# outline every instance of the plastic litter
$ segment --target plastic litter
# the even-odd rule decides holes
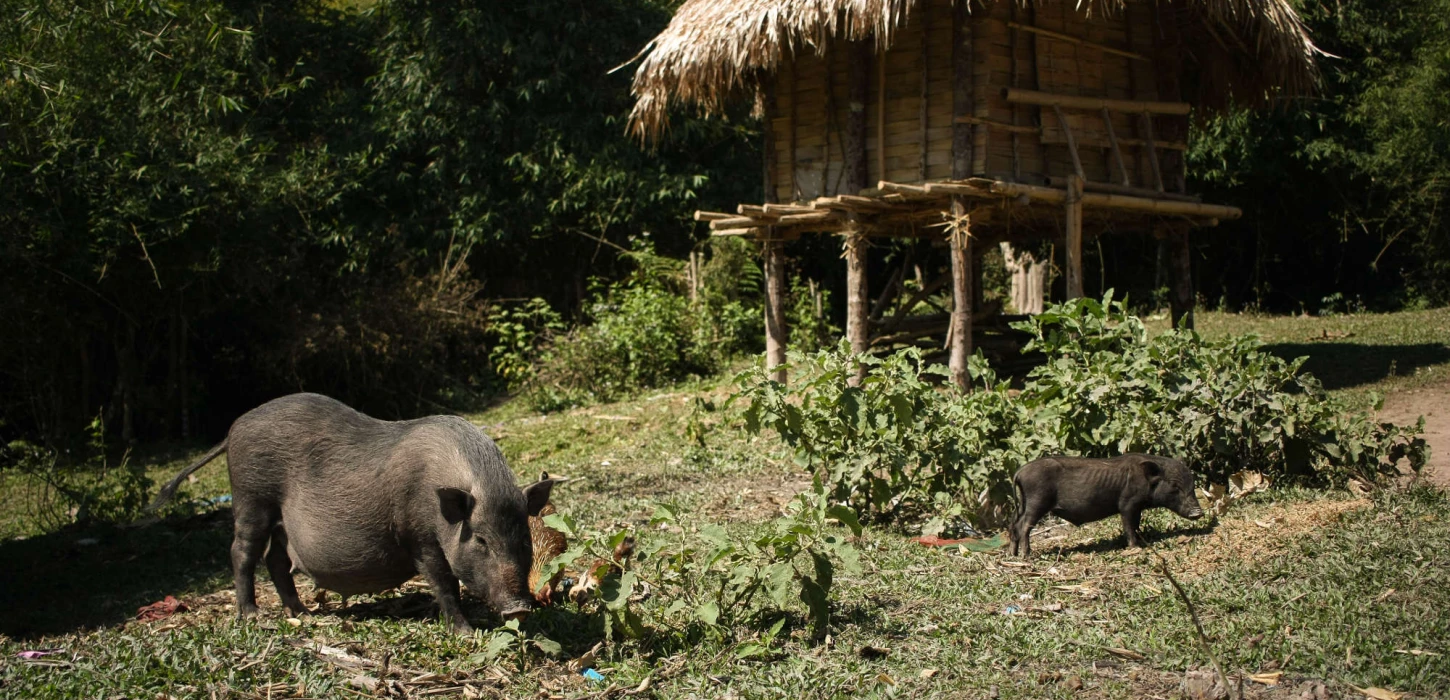
[[[601,683],[605,680],[604,676],[591,667],[583,671],[582,674],[585,678],[595,683]]]
[[[51,649],[47,650],[29,650],[21,651],[15,655],[19,658],[30,660],[39,659],[46,656],[61,653],[64,649]]]
[[[166,618],[176,613],[189,610],[186,604],[169,595],[162,600],[142,607],[138,609],[137,619],[145,621],[152,621]]]
[[[1017,614],[1022,612],[1022,608],[1016,605],[1010,605],[1003,609],[1002,614],[1007,615]]]
[[[232,502],[232,494],[225,494],[220,496],[210,499],[210,503],[215,504],[226,504]]]

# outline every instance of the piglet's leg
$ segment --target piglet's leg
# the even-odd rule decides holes
[[[474,630],[461,611],[460,584],[441,552],[432,552],[424,550],[416,563],[417,567],[429,584],[440,607],[440,614],[449,624],[454,631],[463,634],[471,634]]]
[[[1129,508],[1120,512],[1121,519],[1126,541],[1127,547],[1143,547],[1144,545],[1139,532],[1139,528],[1141,517],[1141,509]]]

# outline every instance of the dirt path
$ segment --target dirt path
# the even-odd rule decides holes
[[[1428,478],[1434,483],[1450,489],[1450,382],[1389,394],[1379,415],[1382,420],[1403,424],[1413,423],[1420,415],[1425,417],[1425,437],[1431,448],[1431,459],[1425,470]]]

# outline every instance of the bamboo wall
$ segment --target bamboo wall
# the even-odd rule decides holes
[[[1002,92],[1010,87],[1064,95],[1152,101],[1159,99],[1154,63],[1102,50],[1103,45],[1150,59],[1154,53],[1152,4],[1134,2],[1125,12],[1087,14],[1076,9],[1075,2],[1052,0],[1022,6],[1011,0],[971,5],[973,147],[970,170],[974,175],[1040,185],[1075,172],[1067,137],[1053,107],[1008,103]],[[953,92],[952,60],[953,14],[950,0],[920,0],[888,52],[874,56],[867,71],[868,97],[865,109],[868,187],[881,179],[902,183],[948,179],[952,176]],[[816,197],[846,194],[846,137],[850,82],[848,44],[833,42],[821,47],[802,46],[776,75],[771,163],[776,202],[807,201]],[[1121,113],[1109,115],[1125,166],[1118,170],[1103,113],[1064,109],[1067,124],[1077,142],[1083,175],[1089,181],[1152,189],[1159,186],[1149,163],[1144,116]],[[1080,39],[1084,44],[1010,25],[1014,23]],[[1182,177],[1163,166],[1162,178],[1170,190]],[[1158,136],[1159,159],[1183,144],[1167,144]],[[1170,158],[1171,167],[1181,172],[1181,158]]]

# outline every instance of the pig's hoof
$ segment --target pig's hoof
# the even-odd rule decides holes
[[[238,618],[242,619],[256,617],[259,613],[259,608],[254,604],[252,605],[238,605]]]
[[[465,636],[472,635],[474,631],[474,628],[467,621],[458,620],[451,623],[451,629],[454,633]]]

